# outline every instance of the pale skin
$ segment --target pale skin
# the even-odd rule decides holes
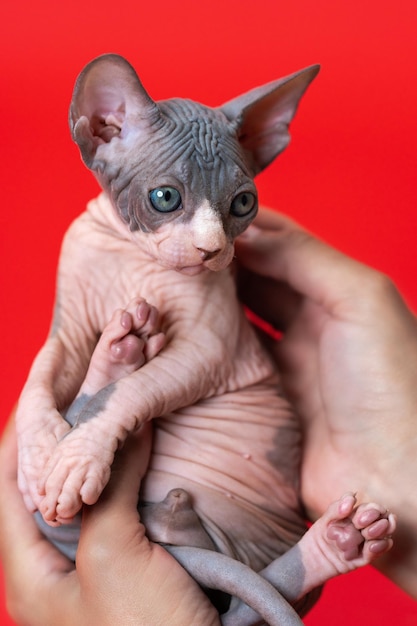
[[[369,562],[392,546],[392,541],[385,537],[394,531],[395,521],[384,509],[375,505],[363,505],[356,507],[356,498],[347,493],[343,498],[333,504],[298,544],[303,556],[302,560],[307,574],[300,595],[333,576],[348,571]],[[85,380],[79,394],[92,393],[117,378],[128,374],[156,355],[163,345],[163,337],[156,332],[155,323],[156,317],[154,309],[141,300],[137,300],[130,304],[129,310],[117,310],[103,333],[94,354]],[[281,589],[293,600],[298,598],[293,595],[294,587],[291,583],[287,589],[285,579],[291,581],[292,555],[291,549],[280,567],[280,560],[266,569],[265,575],[268,579],[275,580],[274,573],[279,574]],[[8,462],[14,469],[5,476],[4,497],[9,497],[12,484],[15,480],[15,465],[11,457],[13,444],[9,433],[3,444],[3,455],[9,455]],[[83,581],[84,561],[82,556],[77,561],[78,580],[74,572],[73,578],[63,576],[60,582],[63,588],[72,584],[77,592]],[[237,610],[232,611],[223,623],[231,626],[242,623],[242,619],[252,612],[244,606]],[[42,613],[42,623],[53,623],[52,611],[57,609],[48,602],[49,617]],[[142,619],[143,609],[139,602],[128,608],[131,616],[136,610],[138,617]],[[138,446],[140,455],[146,459],[146,446],[150,437],[145,437],[145,444],[138,445],[138,437],[133,444]],[[87,610],[87,615],[102,620],[95,604]],[[104,613],[105,619],[121,619],[122,613],[115,613],[114,609],[109,613]],[[25,604],[16,603],[17,619],[24,611]],[[66,571],[72,567],[60,556]],[[147,616],[142,623],[151,624],[156,623]],[[83,550],[84,524],[84,518],[80,549]],[[43,550],[47,550],[46,541],[39,541]],[[123,595],[128,595],[131,584],[130,580]],[[138,479],[129,487],[138,489]],[[72,609],[70,620],[76,617],[77,612]],[[113,563],[107,566],[110,571],[115,571]],[[128,446],[126,457],[131,454],[132,447]],[[143,475],[144,460],[138,474]],[[87,528],[92,524],[88,520],[91,515],[90,511],[87,518]],[[135,518],[139,525],[137,515],[131,515],[132,523]],[[135,505],[136,499],[131,497],[129,503]],[[103,562],[99,559],[96,566],[103,566]],[[196,611],[194,602],[189,609]],[[98,581],[97,591],[102,590]],[[121,611],[118,603],[115,611]],[[138,469],[137,458],[134,468]],[[10,529],[15,529],[15,525],[10,525]],[[138,559],[142,556],[135,552]],[[202,612],[207,603],[203,603]],[[106,511],[101,515],[109,515]]]
[[[0,449],[0,546],[3,569],[5,574],[8,611],[16,623],[28,626],[77,626],[96,624],[112,626],[116,623],[133,623],[139,626],[155,626],[166,623],[181,626],[194,626],[198,624],[221,626],[218,613],[196,583],[164,549],[148,540],[136,509],[137,495],[148,459],[151,435],[149,427],[143,430],[140,437],[132,437],[116,460],[110,481],[98,503],[84,509],[77,568],[51,545],[39,532],[33,518],[27,511],[17,486],[17,462],[15,429],[12,421],[3,436]],[[346,515],[354,501],[349,495],[344,502],[335,503],[331,508],[331,516]],[[341,560],[336,565],[351,568],[359,565],[362,555],[348,564],[340,551]],[[362,510],[362,515],[368,515],[367,508]],[[367,546],[376,545],[371,539]]]
[[[3,439],[1,453],[2,485],[0,497],[7,501],[8,515],[1,518],[2,557],[6,572],[10,608],[15,610],[15,620],[18,611],[26,616],[43,624],[53,623],[54,611],[62,609],[62,597],[57,605],[51,604],[51,598],[56,598],[55,589],[61,586],[61,580],[69,578],[67,574],[68,562],[40,537],[31,517],[26,511],[17,488],[15,447],[13,430],[9,429],[8,436]],[[327,293],[328,299],[339,290],[339,284],[332,281],[334,259],[338,260],[340,273],[353,274],[360,289],[361,279],[368,276],[387,289],[377,289],[369,292],[369,309],[383,310],[387,315],[381,319],[387,333],[392,322],[402,331],[404,350],[410,342],[415,341],[416,327],[413,317],[392,286],[368,268],[359,265],[303,232],[296,225],[280,216],[267,214],[258,218],[258,225],[274,232],[252,232],[254,236],[239,244],[239,258],[256,270],[264,274],[272,268],[284,286],[287,281],[280,259],[282,255],[293,263],[298,263],[298,276],[305,276],[320,260],[322,264],[320,281],[316,284],[317,298]],[[365,471],[358,462],[358,458],[352,463],[352,452],[343,446],[335,450],[333,444],[332,413],[320,414],[308,421],[311,431],[306,443],[303,471],[323,473],[319,490],[329,493],[335,488],[333,477],[336,468],[335,461],[352,473]],[[125,526],[132,519],[137,523],[135,486],[130,493],[130,513],[127,517],[127,508],[120,509],[120,501],[116,499],[116,494],[123,498],[119,486],[113,493],[113,506],[106,505],[106,524],[100,515],[103,511],[102,505],[90,509],[94,514],[92,525],[83,527],[85,539],[90,541],[90,552],[93,545],[108,545],[109,563],[113,563],[111,552],[112,546],[117,550],[109,514],[116,515],[122,510]],[[157,600],[145,606],[155,612],[142,623],[152,624],[164,619],[163,608],[171,609],[185,597],[185,590],[199,599],[198,608],[202,609],[201,598],[192,581],[179,583],[176,570],[183,571],[173,560],[169,570],[172,575],[172,586],[170,595],[164,595],[164,604]],[[384,559],[385,572],[397,583],[413,594],[413,561],[416,555],[415,541],[411,533],[408,546],[410,559]],[[368,435],[356,421],[351,423],[356,432],[347,432],[346,441],[355,440],[355,449],[369,451]],[[216,616],[195,617],[190,608],[196,604],[184,603],[184,613],[179,620],[180,624],[208,623],[219,624]],[[101,578],[94,577],[98,584],[92,587],[90,579],[83,610],[98,610],[96,597],[101,596]],[[266,316],[268,310],[272,311],[274,320],[283,319],[282,309],[271,297],[271,283],[263,294],[265,306],[262,312]],[[325,505],[319,502],[313,504],[318,490],[305,487],[310,484],[304,481],[302,485],[304,496],[314,516],[320,514]],[[312,464],[308,449],[312,444],[314,432],[327,443],[321,447],[319,458]],[[115,613],[124,610],[120,605],[120,596],[112,579],[104,595],[111,598]],[[395,489],[396,497],[387,490],[388,497],[397,504],[400,515],[408,516],[408,506],[401,505],[401,479]],[[391,372],[390,342],[382,344],[386,347],[383,362],[387,373],[386,384],[390,382],[395,372]],[[396,420],[414,437],[414,422],[408,419],[408,413],[399,411]],[[40,545],[47,553],[45,560],[45,577],[34,577],[34,572],[39,573],[39,563],[36,553]],[[144,576],[136,590],[146,588],[146,593],[158,594],[161,587],[158,581],[153,590],[150,579]],[[73,603],[72,610],[65,613],[73,623],[82,623]],[[26,589],[22,588],[22,572],[18,567],[24,554],[27,575],[25,579]],[[40,589],[35,580],[45,582],[42,592],[48,598],[49,602],[38,602]],[[65,593],[72,598],[72,576],[69,582],[62,583]],[[155,567],[166,573],[165,554],[161,562],[155,558]],[[345,477],[342,473],[337,475],[337,488],[343,488]],[[385,471],[380,476],[380,482],[389,486],[391,482]],[[403,400],[405,407],[413,396],[410,387]],[[348,379],[350,390],[355,389],[355,375]],[[130,562],[131,550],[123,552],[126,563]],[[405,495],[412,506],[411,491],[405,490]],[[302,389],[304,376],[294,380]],[[28,546],[33,546],[34,559],[30,560],[31,551],[27,552]],[[356,292],[355,282],[351,279],[350,286]],[[356,347],[359,352],[363,342],[358,341]],[[109,564],[108,575],[112,576],[113,568]],[[161,555],[157,547],[151,554]],[[278,259],[276,253],[277,245],[281,251]],[[32,599],[26,603],[21,602],[24,597]],[[138,462],[138,457],[133,455],[130,460]],[[369,324],[368,336],[372,335],[372,328]],[[297,289],[303,295],[301,284]],[[307,410],[304,421],[310,416]],[[169,604],[167,598],[171,598],[173,605]],[[330,274],[326,276],[326,264]],[[396,548],[390,553],[396,556]],[[5,507],[1,506],[0,511],[6,511]],[[319,287],[323,280],[323,290]],[[121,481],[125,486],[129,481]],[[262,295],[262,289],[256,296]]]
[[[225,391],[265,381],[274,371],[267,358],[262,361],[261,350],[252,337],[249,327],[242,328],[243,316],[237,303],[223,308],[225,293],[234,293],[230,273],[201,272],[194,277],[174,272],[154,262],[157,252],[140,247],[117,217],[105,196],[100,196],[71,227],[64,242],[60,268],[61,280],[58,330],[52,334],[37,358],[19,403],[18,416],[23,416],[18,432],[21,438],[21,461],[20,484],[29,508],[39,508],[46,519],[51,522],[58,517],[69,519],[79,510],[82,500],[89,505],[95,502],[109,475],[109,469],[116,447],[143,422],[216,393],[221,385]],[[88,418],[56,447],[56,443],[70,430],[59,413],[70,403],[81,383],[99,334],[115,310],[137,295],[139,284],[141,295],[156,304],[164,318],[169,342],[161,355],[118,382],[115,390],[95,409],[104,419],[87,422]],[[242,339],[246,342],[247,354],[260,364],[256,369],[241,365],[240,353]],[[79,443],[85,442],[84,427],[95,429],[93,448],[89,451]],[[79,452],[80,475],[69,476]],[[88,323],[74,324],[74,315]],[[161,380],[164,380],[164,394],[160,393]],[[221,319],[216,312],[224,308],[224,314]],[[148,242],[149,235],[137,234]],[[157,236],[164,242],[166,233]],[[144,389],[144,394],[138,394],[135,389]],[[189,361],[191,343],[193,362]],[[213,363],[220,364],[215,373]],[[196,315],[200,324],[196,328]]]
[[[306,594],[333,577],[360,567],[372,561],[392,547],[392,536],[396,523],[394,516],[388,513],[385,508],[375,504],[357,504],[356,496],[347,492],[343,497],[328,507],[324,515],[310,528],[293,549],[267,566],[263,571],[263,576],[279,589],[286,599],[293,603],[300,601]],[[124,309],[117,310],[105,328],[93,353],[85,379],[77,396],[66,416],[69,420],[74,405],[76,414],[85,396],[89,398],[110,384],[132,373],[157,356],[164,347],[165,337],[158,329],[158,312],[143,299],[136,298]],[[159,507],[158,519],[155,523],[155,504],[152,513],[147,513],[144,524],[149,528],[148,535],[162,542],[176,545],[199,546],[213,550],[215,546],[201,524],[190,516],[192,501],[186,506],[180,506],[177,500],[167,511],[165,504]],[[235,601],[230,611],[222,617],[222,625],[229,626],[258,622],[256,612]],[[206,563],[209,556],[206,549],[204,553],[197,555],[197,568],[188,570],[204,585],[206,580],[199,578],[203,569],[200,564]],[[235,579],[245,574],[235,571]],[[185,567],[189,566],[189,561],[185,560]],[[259,589],[259,597],[265,590]],[[251,582],[247,581],[246,587],[250,587]],[[218,573],[219,564],[214,565]]]
[[[383,506],[373,504],[357,504],[357,497],[348,491],[344,496],[327,508],[324,514],[302,538],[297,545],[301,553],[305,576],[303,586],[294,594],[293,589],[283,587],[282,592],[293,601],[298,600],[312,590],[333,577],[369,563],[392,547],[391,535],[395,532],[396,520]],[[158,314],[156,309],[141,299],[134,299],[125,310],[121,309],[116,311],[105,328],[95,349],[84,381],[78,396],[93,395],[108,385],[133,372],[155,357],[163,349],[165,342],[165,335],[158,331]],[[269,572],[278,571],[280,578],[284,573],[291,572],[291,549],[286,555],[287,564],[282,572],[279,564],[283,558],[268,566],[264,571]],[[177,538],[169,537],[173,544],[175,540],[192,545],[191,537],[186,538],[190,531],[187,527],[182,538],[180,529]],[[168,523],[172,527],[172,512]],[[275,579],[269,574],[271,581]]]
[[[125,309],[117,309],[106,326],[95,349],[84,380],[75,400],[66,413],[66,419],[71,425],[75,422],[79,413],[85,405],[98,391],[132,373],[151,360],[158,354],[165,343],[165,334],[159,331],[158,319],[159,315],[155,307],[150,305],[142,298],[134,298]],[[50,525],[58,525],[70,522],[73,517],[71,513],[68,517],[57,515],[55,521],[49,520]]]
[[[220,625],[217,612],[197,585],[164,549],[148,541],[137,511],[137,499],[141,481],[147,469],[151,446],[151,429],[144,426],[139,436],[131,437],[115,461],[110,481],[97,506],[84,509],[77,568],[42,536],[25,507],[17,486],[16,435],[12,419],[2,439],[0,451],[0,489],[1,493],[0,522],[2,533],[0,544],[3,568],[7,579],[7,597],[8,609],[16,623],[37,626],[98,624],[111,626],[119,622],[148,625],[166,623],[181,626],[188,623],[203,623],[211,626]],[[90,393],[115,373],[120,377],[155,356],[163,344],[163,335],[153,332],[156,322],[153,308],[139,299],[135,306],[137,335],[129,333],[133,325],[131,317],[126,311],[116,310],[97,349],[95,365],[86,378],[79,393]],[[100,351],[106,351],[106,363],[100,358]],[[148,587],[149,581],[156,581],[153,590]],[[109,544],[106,537],[113,538]]]

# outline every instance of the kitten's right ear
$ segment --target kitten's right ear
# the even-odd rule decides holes
[[[290,141],[289,125],[295,114],[300,100],[307,88],[319,71],[319,65],[314,65],[305,69],[252,90],[224,104],[220,109],[229,120],[235,125],[238,135],[239,141],[243,148],[252,154],[255,175],[261,171],[279,154],[284,150]]]
[[[123,142],[130,134],[142,131],[155,123],[159,116],[159,108],[144,89],[134,69],[123,57],[113,54],[106,54],[95,59],[86,66],[80,74],[75,85],[69,115],[69,120],[72,137],[79,146],[83,160],[89,169],[98,170],[103,168],[114,152],[109,143],[115,138]]]

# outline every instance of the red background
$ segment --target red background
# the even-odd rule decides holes
[[[413,0],[353,0],[349,2],[280,0],[180,0],[143,3],[138,0],[75,0],[59,3],[54,0],[15,0],[2,10],[0,30],[2,175],[1,246],[1,363],[3,368],[0,418],[4,423],[19,393],[30,364],[47,333],[52,308],[57,257],[63,232],[98,188],[92,177],[83,167],[67,130],[67,109],[74,79],[85,63],[98,54],[111,51],[123,54],[135,65],[147,89],[156,100],[180,94],[215,106],[250,88],[319,61],[323,70],[304,99],[293,127],[293,144],[258,180],[261,201],[286,212],[344,251],[393,276],[413,308],[417,309],[415,212],[416,208],[415,152],[417,129],[415,113],[417,102],[417,3]],[[319,604],[305,621],[309,625],[324,624],[380,626],[395,620],[397,626],[417,624],[417,605],[370,567],[329,584]],[[6,626],[13,623],[6,617],[3,594],[0,599],[0,622]]]

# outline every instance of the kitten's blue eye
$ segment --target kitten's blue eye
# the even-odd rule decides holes
[[[169,186],[162,186],[164,187],[159,187],[150,191],[149,196],[151,202],[153,207],[158,211],[163,212],[171,212],[176,210],[181,204],[181,196],[177,189]]]
[[[241,217],[245,216],[250,213],[254,206],[256,201],[255,195],[249,192],[242,192],[236,196],[232,202],[231,207],[231,213],[237,217]]]

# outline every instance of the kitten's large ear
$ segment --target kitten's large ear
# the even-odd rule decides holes
[[[100,169],[100,163],[106,162],[113,151],[106,147],[114,137],[125,139],[131,132],[147,128],[155,122],[159,115],[158,106],[149,96],[143,87],[134,69],[123,57],[112,54],[106,54],[95,59],[86,66],[77,79],[70,108],[69,120],[72,137],[79,147],[85,164],[92,169]]]
[[[262,170],[288,145],[290,138],[288,127],[296,112],[300,99],[309,85],[321,69],[319,65],[315,65],[291,75],[257,88],[230,101],[220,108],[229,120],[236,123],[240,143],[245,149],[250,151],[253,155],[256,173]]]

